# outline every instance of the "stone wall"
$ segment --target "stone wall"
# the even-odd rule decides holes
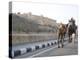
[[[57,34],[56,33],[54,34],[13,34],[12,37],[12,44],[16,44],[27,43],[31,42],[44,41],[54,39],[52,40],[57,39]]]

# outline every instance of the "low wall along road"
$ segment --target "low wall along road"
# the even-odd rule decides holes
[[[57,33],[48,33],[50,34],[46,33],[40,33],[38,34],[12,34],[12,43],[13,45],[18,44],[22,44],[20,43],[24,44],[23,43],[35,42],[39,41],[37,42],[42,41],[49,40],[53,39],[53,40],[57,39]]]

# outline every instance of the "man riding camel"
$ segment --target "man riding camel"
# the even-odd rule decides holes
[[[73,33],[76,34],[76,26],[75,21],[72,17],[69,21],[69,23],[67,25],[67,32],[69,36],[69,42],[72,42],[72,38],[71,37]]]

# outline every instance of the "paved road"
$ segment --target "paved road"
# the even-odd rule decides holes
[[[33,52],[29,53],[19,56],[15,57],[16,58],[27,58],[40,57],[46,57],[53,56],[57,56],[70,55],[77,55],[78,53],[78,41],[77,38],[74,45],[72,45],[72,43],[65,42],[64,48],[57,48],[57,45],[55,45],[41,49],[38,50]]]
[[[70,55],[74,55],[78,54],[78,50],[77,41],[74,46],[71,44],[66,44],[64,48],[57,48],[51,49],[41,54],[35,55],[30,57],[40,57],[53,56],[59,56]]]

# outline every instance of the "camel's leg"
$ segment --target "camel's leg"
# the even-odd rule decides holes
[[[71,39],[70,37],[70,33],[69,36],[69,42],[68,40],[69,44]]]
[[[70,42],[70,35],[68,33],[69,38],[68,42]]]
[[[63,35],[63,43],[64,41],[65,35]]]
[[[61,39],[62,49],[63,47],[63,41],[64,37],[62,35]]]
[[[58,48],[60,48],[60,41],[58,39]]]
[[[64,37],[65,39],[65,34],[66,34],[64,31]]]
[[[74,47],[75,37],[75,33],[73,33],[72,36],[72,44]]]
[[[59,43],[60,43],[59,38],[60,40],[60,33],[58,36],[58,48],[60,48]]]
[[[70,35],[70,44],[72,41],[72,35]]]

